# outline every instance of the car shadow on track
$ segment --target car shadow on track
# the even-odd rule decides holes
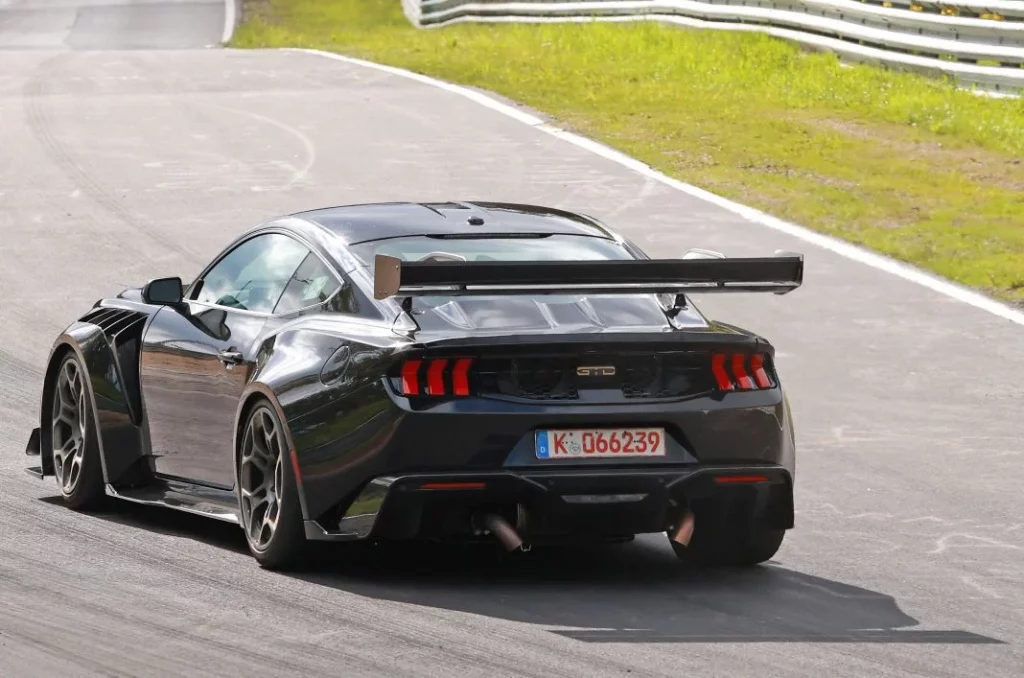
[[[303,570],[281,575],[371,598],[450,610],[549,627],[552,633],[583,642],[757,643],[765,642],[1000,644],[1004,641],[960,630],[914,630],[919,622],[902,611],[892,596],[770,564],[754,568],[711,571],[683,568],[663,537],[651,535],[626,544],[579,547],[550,547],[508,554],[490,545],[384,544],[317,545]],[[248,551],[239,527],[157,508],[124,504],[112,506],[95,517],[130,527],[181,536],[235,552]]]
[[[748,569],[705,571],[683,568],[662,538],[645,537],[628,544],[572,548],[535,549],[529,553],[497,554],[491,548],[383,546],[342,555],[319,562],[313,571],[292,575],[313,583],[342,589],[362,596],[458,611],[550,627],[552,633],[583,642],[753,643],[766,642],[999,644],[1003,641],[964,631],[911,629],[919,622],[902,611],[891,596],[791,570],[774,564]]]

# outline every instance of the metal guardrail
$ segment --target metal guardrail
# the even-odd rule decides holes
[[[459,22],[559,22],[656,20],[690,27],[763,32],[800,43],[812,49],[834,52],[846,60],[872,63],[932,74],[946,74],[962,84],[989,91],[1019,94],[1024,88],[1024,0],[543,0],[402,0],[408,18],[419,27],[430,27]]]

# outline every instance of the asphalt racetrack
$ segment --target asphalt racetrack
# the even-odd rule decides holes
[[[911,283],[752,223],[448,92],[401,77],[304,53],[220,50],[225,11],[221,2],[38,1],[0,0],[0,676],[508,676],[1021,676],[1024,664],[1024,328]],[[714,248],[733,255],[768,255],[778,248],[805,252],[806,286],[789,296],[739,295],[698,300],[704,311],[761,332],[773,340],[798,424],[797,524],[773,563],[750,571],[697,574],[679,568],[664,536],[643,537],[627,545],[501,557],[488,550],[409,547],[323,551],[314,571],[297,576],[263,572],[248,554],[239,528],[163,510],[121,504],[94,516],[62,508],[55,483],[28,477],[23,449],[36,417],[42,369],[53,337],[97,299],[161,274],[191,276],[239,230],[273,215],[336,203],[403,200],[492,199],[541,203],[589,212],[618,226],[655,255],[680,255],[689,247]]]

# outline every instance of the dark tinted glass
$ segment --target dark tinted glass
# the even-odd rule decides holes
[[[274,311],[277,314],[288,313],[322,303],[332,296],[340,286],[338,281],[333,274],[317,255],[310,253],[291,277]]]
[[[561,261],[584,260],[617,260],[633,258],[629,251],[615,241],[595,237],[568,235],[553,235],[545,237],[509,237],[446,239],[417,236],[394,238],[361,243],[350,247],[350,251],[365,264],[373,269],[375,255],[380,254],[396,257],[404,261],[437,260],[492,261]]]

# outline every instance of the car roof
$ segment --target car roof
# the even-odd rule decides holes
[[[452,202],[427,203],[401,202],[359,204],[316,209],[291,215],[317,224],[348,245],[388,238],[429,235],[527,233],[579,235],[615,239],[614,234],[596,220],[586,216],[562,210],[534,205],[491,202]]]

